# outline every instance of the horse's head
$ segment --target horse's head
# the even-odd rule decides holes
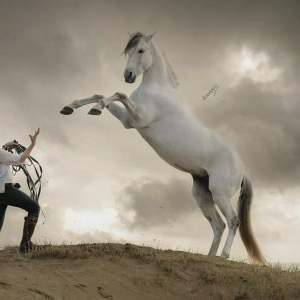
[[[124,51],[125,55],[128,55],[128,59],[124,74],[125,82],[130,83],[134,83],[137,77],[143,73],[152,66],[153,62],[153,55],[151,46],[149,42],[153,37],[155,33],[147,36],[141,33],[137,32],[137,33],[131,35],[129,40]]]

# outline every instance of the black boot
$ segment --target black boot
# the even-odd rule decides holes
[[[38,217],[34,216],[29,216],[24,218],[25,222],[24,221],[23,236],[20,245],[20,249],[18,250],[22,253],[25,253],[33,250],[35,246],[32,242],[31,239],[32,236],[34,232],[38,219]]]

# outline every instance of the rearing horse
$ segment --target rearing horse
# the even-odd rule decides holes
[[[124,78],[127,83],[133,83],[139,75],[143,74],[143,78],[139,87],[133,92],[129,99],[124,93],[116,93],[112,96],[107,98],[100,95],[95,95],[89,98],[74,101],[60,112],[66,115],[73,113],[75,109],[87,104],[98,103],[89,111],[90,115],[100,115],[102,109],[107,108],[116,118],[120,120],[126,129],[135,128],[161,158],[176,169],[192,174],[193,180],[192,193],[204,215],[211,225],[214,235],[213,241],[209,251],[209,255],[216,255],[224,230],[226,226],[216,208],[217,206],[225,217],[229,229],[227,239],[220,257],[229,258],[232,244],[238,227],[244,244],[250,257],[264,264],[265,260],[253,234],[250,218],[250,211],[252,199],[252,189],[251,184],[244,173],[239,157],[219,139],[195,120],[185,109],[181,103],[176,76],[166,58],[152,41],[154,34],[146,36],[138,32],[131,35],[124,52],[128,57]],[[241,189],[238,205],[238,216],[231,205],[231,199],[240,187]],[[116,101],[121,102],[125,107],[119,106]]]

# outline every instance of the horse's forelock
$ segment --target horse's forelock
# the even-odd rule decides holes
[[[146,37],[145,36],[143,33],[139,32],[138,32],[134,34],[130,37],[130,38],[123,52],[124,55],[128,54],[129,50],[135,47],[139,42],[142,37]]]

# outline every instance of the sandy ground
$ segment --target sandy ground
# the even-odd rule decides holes
[[[111,261],[111,257],[103,257],[99,258],[90,258],[82,260],[38,260],[36,261],[24,258],[19,258],[1,261],[0,284],[0,300],[35,299],[47,299],[45,295],[49,295],[48,299],[69,299],[75,300],[92,299],[120,299],[124,300],[143,299],[170,299],[168,289],[162,289],[159,284],[154,283],[157,273],[157,269],[154,263],[144,265],[132,260]],[[184,297],[180,297],[177,299],[184,299]],[[39,294],[40,291],[44,296]]]
[[[187,256],[181,252],[161,252],[153,257],[154,249],[146,250],[136,247],[144,252],[140,255],[125,252],[104,253],[98,257],[76,258],[66,258],[44,257],[32,258],[31,254],[22,255],[15,253],[0,252],[0,300],[7,300],[27,299],[74,300],[112,299],[117,300],[146,300],[150,299],[215,300],[219,299],[246,300],[254,299],[259,300],[267,299],[288,300],[300,300],[300,271],[288,272],[275,268],[255,266],[234,262],[229,262],[219,258],[211,258],[200,255]],[[119,245],[117,249],[124,247]]]

